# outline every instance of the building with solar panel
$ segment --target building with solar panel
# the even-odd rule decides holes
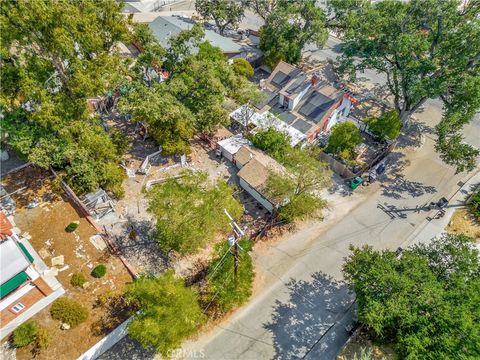
[[[327,135],[329,131],[335,124],[346,120],[352,108],[358,101],[349,93],[334,88],[326,79],[322,77],[318,68],[310,71],[303,71],[292,65],[281,61],[268,78],[261,84],[262,90],[266,95],[264,101],[255,105],[259,113],[270,112],[277,116],[280,120],[304,134],[307,143],[315,143],[319,137]]]

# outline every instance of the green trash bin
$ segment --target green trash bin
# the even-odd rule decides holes
[[[353,179],[352,180],[350,184],[352,190],[356,189],[361,183],[362,185],[363,180],[362,178],[357,176]]]

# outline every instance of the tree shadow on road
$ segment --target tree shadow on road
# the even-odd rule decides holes
[[[272,333],[275,350],[274,359],[297,359],[305,355],[332,326],[336,321],[337,323],[353,301],[353,295],[344,282],[338,282],[324,273],[318,272],[313,274],[310,281],[299,280],[301,281],[292,280],[287,284],[289,291],[289,300],[285,302],[276,301],[271,321],[263,326]]]
[[[427,193],[430,194],[437,192],[437,190],[434,186],[426,185],[420,182],[408,180],[403,173],[403,171],[410,163],[410,161],[406,159],[404,154],[398,152],[394,152],[389,154],[385,161],[387,165],[387,174],[380,178],[383,196],[395,199],[401,199],[408,195],[409,196],[414,198],[419,197]]]

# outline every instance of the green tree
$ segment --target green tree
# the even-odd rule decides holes
[[[149,88],[140,84],[130,91],[127,96],[122,98],[119,103],[119,108],[121,112],[131,115],[133,121],[140,122],[145,124],[149,133],[162,147],[162,153],[166,155],[190,153],[190,146],[189,141],[194,133],[193,125],[195,121],[191,112],[179,101],[171,94],[164,84],[156,84]]]
[[[397,139],[400,133],[402,127],[402,123],[397,111],[391,110],[386,112],[379,117],[369,117],[363,120],[368,126],[371,132],[380,139],[384,140],[388,139],[393,140]]]
[[[213,260],[209,263],[207,271],[207,295],[205,300],[212,304],[223,313],[227,312],[241,305],[247,301],[251,295],[253,282],[255,275],[254,268],[251,257],[249,253],[252,248],[252,242],[248,240],[244,239],[238,242],[240,249],[238,255],[239,261],[237,278],[234,275],[234,257],[230,252],[231,249],[227,242],[217,243]]]
[[[253,145],[258,148],[265,151],[277,160],[281,158],[283,153],[289,148],[291,147],[289,137],[288,135],[278,131],[273,128],[268,128],[268,129],[260,131],[249,137]]]
[[[330,136],[328,140],[328,145],[325,151],[331,153],[337,154],[346,151],[349,155],[353,149],[358,145],[362,143],[362,138],[358,129],[354,123],[348,121],[346,122],[334,125],[330,132]]]
[[[292,222],[298,219],[303,219],[317,216],[319,212],[327,203],[318,196],[318,192],[330,185],[331,171],[328,169],[326,164],[318,160],[318,151],[312,148],[303,150],[295,148],[288,148],[279,159],[285,166],[287,170],[286,174],[279,173],[274,171],[269,171],[267,182],[267,194],[278,206],[278,211],[281,218],[288,222]]]
[[[148,87],[151,86],[153,81],[152,74],[161,70],[164,58],[167,52],[158,42],[147,24],[135,23],[133,29],[132,40],[139,49],[141,50],[136,59],[133,72],[137,72],[137,77],[142,76]]]
[[[180,346],[183,340],[195,334],[205,318],[197,302],[197,296],[192,289],[186,287],[183,280],[176,277],[173,270],[168,270],[157,278],[151,277],[143,277],[126,286],[126,297],[140,309],[135,315],[128,328],[129,336],[136,340],[145,348],[154,347],[156,351],[165,356],[172,350]]]
[[[269,15],[275,10],[277,6],[279,1],[277,0],[250,0],[250,6],[253,11],[265,21],[267,20]]]
[[[462,142],[461,130],[473,117],[480,107],[480,41],[465,41],[465,39],[480,39],[480,8],[477,1],[448,0],[384,1],[380,2],[332,0],[330,4],[335,16],[333,23],[345,41],[342,50],[343,54],[340,69],[355,77],[356,71],[372,69],[386,76],[388,90],[393,97],[395,106],[403,123],[407,123],[411,115],[417,111],[428,99],[441,97],[445,106],[444,116],[437,128],[438,137],[436,148],[445,162],[457,167],[457,171],[470,170],[475,167],[475,158],[479,155],[479,151]]]
[[[345,277],[355,291],[357,299],[359,320],[370,332],[373,337],[381,341],[394,343],[400,358],[411,359],[428,359],[477,358],[480,353],[480,312],[478,306],[480,302],[480,257],[471,240],[463,235],[445,235],[439,239],[435,239],[428,245],[419,245],[404,251],[400,258],[392,251],[377,251],[369,247],[353,249],[344,266]]]
[[[5,117],[2,122],[3,131],[7,133],[7,142],[21,156],[44,168],[52,165],[78,193],[83,193],[101,186],[109,190],[120,187],[122,179],[115,175],[114,182],[100,170],[109,164],[117,168],[116,175],[122,170],[117,166],[118,152],[109,135],[95,118],[88,113],[86,98],[103,94],[106,90],[114,88],[121,82],[126,71],[126,64],[118,54],[115,44],[128,38],[127,20],[121,13],[122,5],[112,0],[102,1],[84,0],[81,7],[75,0],[57,1],[40,0],[36,1],[19,0],[0,2],[0,23],[2,38],[0,53],[2,86],[0,91],[0,103]]]
[[[274,10],[268,15],[265,25],[260,28],[260,47],[264,52],[265,62],[272,70],[281,60],[291,63],[296,63],[300,61],[301,57],[301,51],[307,43],[314,43],[320,47],[324,45],[327,39],[328,35],[325,25],[326,18],[322,9],[316,6],[314,0],[279,0]]]
[[[219,232],[225,232],[229,230],[229,220],[224,213],[224,207],[236,220],[240,217],[243,210],[241,205],[233,196],[233,190],[226,182],[221,181],[214,185],[208,184],[208,177],[206,173],[194,173],[184,172],[180,178],[170,179],[161,184],[156,185],[146,194],[149,201],[149,211],[154,215],[156,222],[156,237],[162,250],[167,252],[173,249],[183,255],[193,253],[214,239]]]
[[[195,0],[195,8],[198,13],[205,18],[212,17],[221,35],[223,35],[227,27],[237,28],[242,19],[243,19],[247,1],[243,0]]]
[[[250,63],[245,59],[243,58],[237,58],[233,60],[233,62],[232,67],[236,74],[248,78],[252,77],[254,74],[254,70]]]

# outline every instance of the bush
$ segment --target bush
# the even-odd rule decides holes
[[[65,231],[70,233],[71,232],[75,231],[78,228],[79,224],[75,222],[73,222],[69,224],[65,229]]]
[[[46,349],[50,346],[51,342],[52,339],[47,330],[43,328],[39,328],[38,332],[35,339],[35,348],[36,352],[39,352]]]
[[[254,72],[254,70],[250,63],[246,60],[242,58],[238,58],[233,60],[233,68],[234,72],[238,75],[244,76],[248,78],[253,76]]]
[[[79,287],[83,287],[83,286],[87,280],[84,274],[80,272],[73,274],[73,275],[70,282],[72,286]]]
[[[86,308],[80,304],[73,300],[66,297],[62,297],[56,300],[55,300],[50,309],[50,313],[53,319],[69,324],[72,327],[74,327],[85,321],[88,316],[88,312]]]
[[[105,265],[101,264],[99,264],[92,270],[91,275],[96,278],[100,278],[104,276],[105,275],[107,270]]]
[[[381,140],[385,140],[388,139],[393,140],[397,139],[400,134],[402,126],[402,122],[399,115],[397,111],[392,110],[386,112],[378,118],[374,117],[369,117],[363,120],[368,126],[371,132]]]
[[[353,122],[346,121],[348,122],[341,123],[334,125],[331,130],[327,148],[324,150],[328,153],[332,153],[337,154],[345,150],[351,151],[358,145],[362,143],[362,138],[358,129]]]
[[[19,348],[24,347],[34,342],[39,331],[39,327],[37,323],[33,321],[27,321],[15,329],[13,333],[13,342],[15,347]]]
[[[472,213],[476,218],[480,219],[480,191],[475,193],[472,196],[469,206]]]

